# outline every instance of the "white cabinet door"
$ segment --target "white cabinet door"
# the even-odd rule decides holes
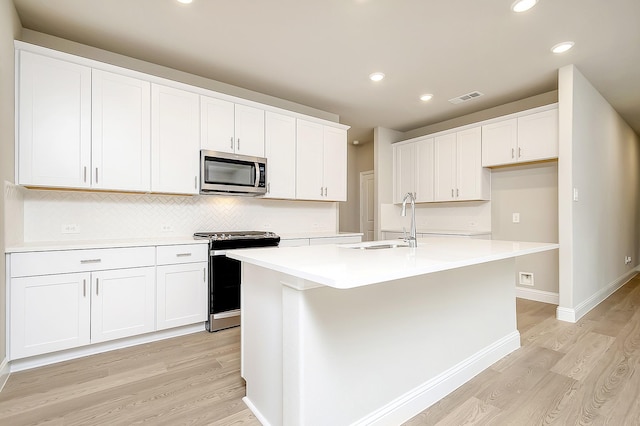
[[[129,77],[98,70],[92,70],[92,188],[131,191],[149,191],[151,175],[150,168],[151,159],[150,150],[150,83]]]
[[[517,118],[518,120],[518,161],[522,162],[549,159],[558,157],[558,109],[553,109]]]
[[[400,145],[393,146],[394,164],[394,203],[402,203],[405,194],[416,192],[416,188],[415,184],[416,178],[416,143],[408,143]]]
[[[201,149],[233,153],[235,145],[234,124],[234,103],[201,95]]]
[[[466,200],[477,200],[485,198],[486,195],[482,193],[482,177],[483,171],[481,163],[481,128],[477,127],[466,130],[457,132],[456,156],[457,160],[456,170],[457,180],[457,184],[455,188],[455,199],[459,201]]]
[[[334,201],[346,201],[347,197],[347,134],[346,130],[325,126],[324,127],[323,169],[324,197],[325,200]]]
[[[323,144],[324,134],[323,125],[298,119],[297,124],[296,167],[296,198],[300,199],[315,200],[324,200],[323,169]]]
[[[208,294],[207,271],[207,262],[180,264],[157,266],[157,303],[156,307],[157,323],[157,329],[159,330],[206,321],[207,317],[207,302]]]
[[[10,359],[17,359],[89,344],[90,340],[90,273],[75,273],[16,278],[11,278],[10,325]]]
[[[152,192],[159,192],[185,194],[198,194],[199,158],[199,96],[193,93],[156,84],[152,84],[151,113],[151,152],[152,160],[151,169],[152,173],[151,188]]]
[[[284,115],[271,112],[266,112],[265,119],[265,152],[267,160],[267,192],[264,198],[294,199],[296,195],[296,121],[294,117]]]
[[[518,125],[517,119],[514,118],[482,126],[482,167],[488,167],[509,164],[516,162],[517,151]]]
[[[236,141],[235,152],[239,154],[260,157],[265,157],[265,113],[262,109],[236,104],[235,107],[235,135]]]
[[[416,142],[415,153],[415,190],[417,202],[430,202],[434,201],[434,139],[430,138]]]
[[[95,343],[155,331],[155,267],[150,267],[92,272],[91,301],[91,342]]]
[[[456,133],[439,136],[434,139],[434,164],[435,173],[434,180],[434,197],[435,201],[451,201],[455,199],[455,192],[457,184],[456,180],[456,164],[457,160],[456,153]]]
[[[90,186],[91,136],[91,69],[64,61],[49,58],[28,52],[21,51],[19,56],[18,119],[18,184],[46,186],[86,188]]]

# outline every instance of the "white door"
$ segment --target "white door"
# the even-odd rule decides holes
[[[75,273],[16,278],[11,278],[10,351],[10,360],[86,345],[90,343],[90,273]]]
[[[92,186],[95,188],[117,190],[149,191],[151,176],[150,165],[151,161],[150,144],[150,83],[129,77],[98,70],[92,70]]]
[[[159,330],[206,321],[207,317],[207,296],[208,292],[207,273],[207,262],[193,263],[157,266],[157,303],[156,307],[157,323],[157,329]]]
[[[152,117],[151,140],[152,170],[151,191],[156,192],[183,194],[198,194],[199,158],[199,96],[193,93],[160,85],[152,84],[152,102],[151,109]]]
[[[266,112],[265,119],[265,152],[267,160],[267,192],[264,198],[294,199],[296,188],[296,121],[294,117],[284,115],[271,112]]]
[[[482,126],[482,166],[487,167],[515,163],[517,160],[517,136],[518,132],[517,127],[517,119],[514,118]]]
[[[421,202],[430,202],[434,201],[434,139],[430,138],[416,142],[415,157],[415,183],[416,201]]]
[[[91,300],[91,342],[95,343],[155,331],[155,267],[145,267],[94,272],[92,273]]]
[[[360,232],[363,233],[363,241],[371,241],[375,240],[375,222],[374,187],[374,171],[360,172]]]
[[[85,188],[90,186],[91,136],[91,68],[34,54],[29,52],[21,51],[19,59],[18,118],[18,183],[25,185],[36,185]]]
[[[201,96],[201,149],[233,153],[235,145],[234,125],[235,121],[234,114],[234,104],[231,102],[205,96]]]
[[[436,137],[434,141],[435,166],[434,185],[435,192],[434,197],[435,201],[450,201],[455,198],[456,180],[456,134],[452,133],[447,135]]]
[[[346,173],[347,167],[347,134],[346,130],[325,126],[324,127],[323,166],[324,199],[334,201],[347,201],[347,177]]]
[[[262,109],[235,104],[235,135],[236,141],[235,152],[239,154],[260,157],[265,157],[265,113]]]
[[[299,119],[297,119],[296,130],[297,137],[296,150],[296,199],[319,200],[324,200],[323,169],[323,126],[319,124]]]
[[[416,192],[416,172],[415,168],[416,162],[416,143],[409,143],[400,145],[393,146],[394,160],[394,203],[401,203],[405,195],[410,192]]]
[[[477,127],[466,130],[457,133],[457,175],[456,200],[476,200],[482,198],[481,189],[481,176],[482,172],[481,159],[481,127]]]

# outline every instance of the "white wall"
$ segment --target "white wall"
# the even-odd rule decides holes
[[[24,242],[120,239],[189,236],[198,231],[270,230],[279,233],[320,232],[337,232],[337,202],[320,202],[269,200],[246,197],[220,196],[189,196],[130,194],[124,193],[32,190],[15,187],[23,200],[24,222]],[[78,225],[80,232],[76,234],[62,234],[62,226],[71,224]],[[11,203],[14,211],[19,212],[19,201]],[[171,231],[162,231],[164,226],[169,226]]]
[[[560,156],[558,176],[559,184],[560,302],[557,318],[575,322],[624,283],[634,272],[634,267],[639,266],[640,244],[640,175],[640,139],[574,65],[559,69]],[[624,256],[633,256],[631,265],[624,265]],[[578,201],[572,201],[574,187],[578,192]]]
[[[15,65],[13,40],[19,36],[21,29],[21,25],[12,1],[1,1],[0,6],[0,182],[13,181],[14,177],[14,126],[15,118],[14,109]],[[6,357],[5,333],[6,329],[6,307],[5,256],[0,261],[0,389],[3,385],[6,377],[3,362]],[[0,239],[0,254],[4,255],[5,241],[5,231],[6,223],[4,214],[5,204],[4,190],[0,197],[0,228],[4,232]]]

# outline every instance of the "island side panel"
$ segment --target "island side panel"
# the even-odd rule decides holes
[[[371,423],[390,424],[406,420],[436,401],[498,359],[519,346],[519,335],[516,328],[515,291],[513,281],[514,259],[493,262],[346,290],[322,287],[302,291],[295,289],[314,284],[305,281],[301,287],[299,278],[284,276],[282,282],[289,285],[283,289],[283,378],[282,386],[283,406],[282,425],[367,424]],[[448,383],[440,383],[433,389],[439,375],[478,357],[481,352],[506,339],[507,343],[479,361],[465,372],[471,377],[451,376]]]
[[[263,424],[282,425],[282,385],[283,369],[282,294],[281,273],[242,262],[241,308],[241,374],[246,382],[246,395],[245,402]]]

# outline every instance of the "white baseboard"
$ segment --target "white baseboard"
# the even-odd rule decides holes
[[[255,406],[247,396],[246,396],[242,398],[242,400],[247,406],[254,415],[258,421],[263,425],[261,426],[271,426],[271,425],[258,409]]]
[[[5,357],[0,365],[0,392],[2,391],[10,375],[10,367],[9,363],[8,358]]]
[[[629,281],[639,272],[635,269],[620,277],[584,301],[579,304],[574,308],[561,307],[559,306],[556,311],[556,317],[558,320],[575,323],[590,311],[616,291],[629,282]]]
[[[461,362],[377,410],[353,423],[352,425],[379,425],[400,424],[410,419],[438,401],[508,354],[520,348],[520,335],[518,331],[514,331]]]
[[[75,359],[82,357],[133,346],[185,335],[206,330],[203,322],[191,325],[169,329],[132,337],[80,347],[62,351],[14,360],[10,361],[10,371],[15,372],[20,371],[64,361]]]
[[[559,294],[557,293],[539,290],[531,288],[525,288],[516,286],[516,297],[529,300],[552,304],[559,305]]]

